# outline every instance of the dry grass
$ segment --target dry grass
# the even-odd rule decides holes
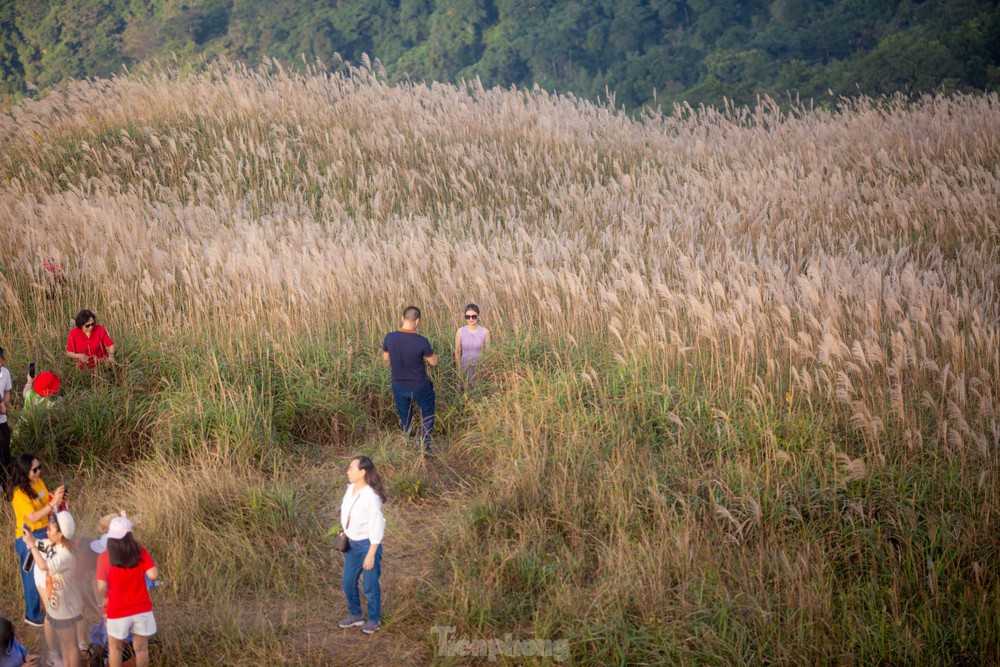
[[[204,587],[249,596],[295,536],[264,536],[268,522],[258,517],[217,544],[197,542],[209,563],[245,553],[230,570],[193,571],[172,545],[203,529],[180,519],[210,505],[222,526],[257,494],[298,492],[308,514],[323,516],[304,479],[287,471],[288,438],[330,445],[338,457],[359,446],[386,455],[412,496],[428,473],[386,441],[391,409],[373,350],[404,304],[421,304],[432,340],[446,346],[462,303],[480,302],[499,345],[482,394],[466,396],[444,372],[441,429],[466,473],[432,488],[432,504],[464,508],[459,544],[443,542],[434,597],[414,587],[401,606],[488,637],[513,629],[572,638],[575,661],[943,661],[948,652],[976,661],[995,657],[1000,631],[980,615],[996,615],[997,450],[1000,443],[1000,102],[995,95],[853,102],[832,111],[757,109],[632,118],[567,96],[449,86],[389,86],[363,69],[346,76],[289,74],[276,65],[260,72],[225,66],[195,78],[164,72],[73,85],[0,118],[2,344],[70,372],[58,352],[73,312],[88,304],[123,341],[123,366],[94,380],[69,377],[68,396],[91,401],[125,382],[109,411],[59,419],[56,433],[97,470],[108,446],[131,473],[110,483],[153,490],[143,506],[172,567],[179,602]],[[303,581],[284,575],[264,589],[283,600],[303,594]],[[110,446],[86,427],[95,414],[108,424]],[[57,280],[41,264],[46,256],[63,265]]]

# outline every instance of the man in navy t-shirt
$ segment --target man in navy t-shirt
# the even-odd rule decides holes
[[[422,445],[425,453],[430,453],[435,409],[435,395],[433,386],[427,374],[426,365],[437,366],[438,360],[428,339],[416,332],[420,318],[420,310],[412,305],[404,309],[401,329],[386,334],[382,347],[384,360],[390,362],[393,394],[403,433],[409,433],[413,415],[413,403],[418,405],[421,415],[421,422],[417,431],[417,443]]]

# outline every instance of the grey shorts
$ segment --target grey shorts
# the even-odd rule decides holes
[[[75,627],[76,623],[83,617],[80,614],[75,617],[70,619],[55,619],[51,617],[47,617],[48,621],[53,628],[57,630]]]

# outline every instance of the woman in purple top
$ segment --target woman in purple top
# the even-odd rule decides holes
[[[456,364],[464,377],[471,379],[480,358],[490,342],[490,333],[486,328],[479,325],[480,308],[475,304],[470,302],[465,308],[465,319],[467,324],[457,330],[455,338],[455,354]]]
[[[0,618],[0,667],[37,667],[39,663],[39,656],[30,654],[15,637],[14,628],[11,622],[4,618]]]

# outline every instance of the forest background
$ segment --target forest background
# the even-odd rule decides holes
[[[206,59],[222,55],[255,66],[266,56],[297,64],[319,60],[333,68],[343,59],[356,64],[366,55],[381,62],[390,80],[455,82],[479,77],[485,86],[534,86],[591,99],[612,97],[619,108],[653,104],[665,109],[682,100],[692,104],[752,103],[761,92],[780,99],[795,95],[820,100],[846,95],[996,89],[1000,81],[1000,5],[992,0],[837,0],[829,3],[804,0],[357,0],[5,0],[0,6],[0,95],[12,101],[72,78],[105,77],[142,62],[174,60],[189,68],[203,68]]]

